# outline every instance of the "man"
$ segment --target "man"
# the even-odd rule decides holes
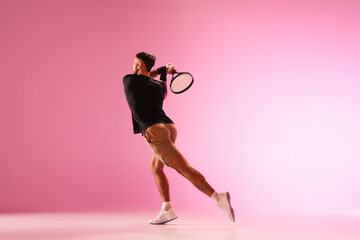
[[[163,110],[163,101],[166,96],[167,91],[166,82],[166,75],[176,71],[173,65],[171,64],[152,70],[151,70],[155,63],[155,56],[145,52],[141,52],[136,55],[133,66],[133,74],[126,75],[123,79],[124,88],[127,101],[132,114],[133,129],[134,134],[141,133],[152,150],[153,154],[151,162],[151,170],[162,199],[163,204],[159,213],[155,218],[149,221],[150,224],[164,224],[178,218],[170,204],[169,184],[163,169],[165,165],[174,169],[180,174],[186,178],[196,187],[202,192],[215,201],[216,205],[222,209],[229,217],[233,223],[235,220],[234,212],[230,203],[230,195],[228,192],[218,193],[209,185],[201,173],[191,167],[179,151],[174,144],[176,139],[177,132],[173,121],[167,116]],[[160,81],[152,79],[161,74]]]

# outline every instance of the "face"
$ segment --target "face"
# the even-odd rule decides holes
[[[137,74],[139,71],[142,65],[142,61],[140,59],[136,58],[134,59],[133,68],[133,74]]]

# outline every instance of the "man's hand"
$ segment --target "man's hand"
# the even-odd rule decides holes
[[[172,64],[171,63],[167,63],[169,64],[166,64],[166,70],[168,74],[174,74],[172,73],[176,72],[176,70]]]

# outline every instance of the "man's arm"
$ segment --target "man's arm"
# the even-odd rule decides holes
[[[167,86],[167,73],[165,72],[161,74],[160,77],[160,81],[162,81],[164,83],[165,87],[165,93],[164,100],[167,96],[168,91]]]
[[[154,69],[149,72],[149,76],[150,78],[154,78],[158,76],[159,75],[157,71],[157,69]]]
[[[173,74],[171,73],[176,72],[176,69],[174,67],[171,63],[167,63],[165,67],[166,67],[166,73],[169,74]],[[158,76],[159,75],[158,70],[159,69],[161,68],[156,68],[158,69],[154,69],[149,72],[149,76],[150,78],[154,78]]]

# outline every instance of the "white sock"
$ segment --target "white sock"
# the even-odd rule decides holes
[[[162,206],[162,210],[163,208],[165,211],[169,211],[167,210],[171,209],[171,205],[170,202],[163,202]]]
[[[214,192],[211,196],[211,199],[213,199],[215,203],[218,203],[219,201],[218,193],[215,191]]]

